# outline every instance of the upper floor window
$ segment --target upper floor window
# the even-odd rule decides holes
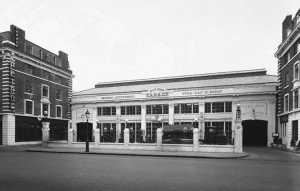
[[[296,23],[298,24],[300,21],[300,15],[299,13],[296,17]]]
[[[121,109],[121,115],[140,115],[141,113],[141,106],[122,106]]]
[[[33,54],[33,49],[31,45],[26,44],[25,47],[25,52],[31,54]]]
[[[57,75],[56,76],[55,78],[57,83],[62,84],[63,78],[61,76]]]
[[[285,74],[285,86],[288,86],[289,84],[289,72],[288,70]]]
[[[62,118],[62,106],[61,105],[57,105],[56,108],[56,117],[58,118]]]
[[[43,116],[48,117],[50,112],[50,109],[49,104],[45,103],[42,103],[42,108],[41,106],[42,114]]]
[[[290,26],[287,30],[287,35],[288,37],[291,33],[291,28]]]
[[[232,102],[213,102],[211,103],[205,103],[205,113],[217,113],[228,112],[232,112]]]
[[[189,103],[187,104],[182,104],[174,105],[174,112],[175,114],[184,113],[199,113],[199,107],[198,103],[193,103],[195,104]]]
[[[299,41],[296,46],[297,46],[296,50],[296,54],[300,52],[300,41]]]
[[[46,97],[49,98],[49,86],[45,85],[42,85],[42,97]]]
[[[290,52],[287,52],[286,56],[287,56],[286,60],[287,58],[287,62],[289,62],[291,58],[291,56]]]
[[[116,115],[116,107],[100,107],[96,108],[98,109],[98,116],[109,116]]]
[[[299,108],[299,93],[297,89],[295,92],[294,90],[294,107],[295,109]]]
[[[34,69],[34,66],[27,64],[25,66],[25,72],[29,74],[33,75],[34,71],[33,73]]]
[[[62,93],[60,89],[57,89],[56,92],[56,99],[58,100],[62,100]]]
[[[50,72],[43,70],[41,70],[41,77],[45,79],[50,80]]]
[[[168,114],[169,112],[169,106],[167,105],[147,105],[146,108],[146,114]]]
[[[298,80],[299,78],[299,63],[296,63],[294,66],[294,80]]]
[[[287,93],[284,97],[284,112],[288,112],[289,110],[289,96]]]
[[[33,115],[34,112],[33,111],[34,106],[33,108],[34,103],[33,105],[34,102],[31,100],[27,100],[26,98],[25,103],[25,114]]]
[[[33,85],[31,81],[27,79],[25,81],[25,92],[28,93],[33,93]]]

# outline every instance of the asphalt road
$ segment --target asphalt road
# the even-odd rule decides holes
[[[300,156],[292,153],[265,148],[248,148],[250,156],[242,159],[206,159],[184,158],[154,157],[123,156],[101,155],[75,154],[43,153],[34,153],[14,150],[10,151],[0,150],[0,191],[12,191],[16,190],[29,191],[45,191],[52,190],[56,191],[65,190],[80,191],[87,190],[91,191],[106,190],[199,190],[215,190],[229,191],[236,190],[273,190],[288,191],[299,190],[300,186]]]

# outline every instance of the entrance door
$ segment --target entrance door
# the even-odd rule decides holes
[[[88,123],[82,122],[81,123],[77,123],[77,142],[85,142],[87,139],[87,131],[88,131],[88,138],[89,142],[93,142],[92,136],[93,132],[93,127],[92,123]],[[87,126],[88,126],[88,130],[87,130]]]
[[[246,146],[267,146],[267,129],[268,123],[267,121],[259,120],[246,120],[242,122],[243,130],[243,145]]]
[[[3,136],[2,131],[2,121],[0,121],[0,145],[2,145],[2,134]]]

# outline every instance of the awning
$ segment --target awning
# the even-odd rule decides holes
[[[191,124],[184,124],[182,125],[164,125],[163,128],[163,132],[185,132],[192,131],[193,129],[193,125]]]

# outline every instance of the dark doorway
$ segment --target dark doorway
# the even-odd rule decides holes
[[[0,119],[0,145],[2,145],[2,135],[3,137],[2,130],[2,121]],[[1,115],[1,117],[2,117],[2,116]]]
[[[88,127],[88,138],[89,142],[93,142],[92,136],[93,132],[93,127],[92,123],[80,122],[82,123],[77,123],[77,141],[80,142],[85,142],[87,138],[87,125]]]
[[[246,146],[267,146],[267,129],[268,123],[267,121],[259,120],[245,120],[242,122],[243,130],[243,145]]]

